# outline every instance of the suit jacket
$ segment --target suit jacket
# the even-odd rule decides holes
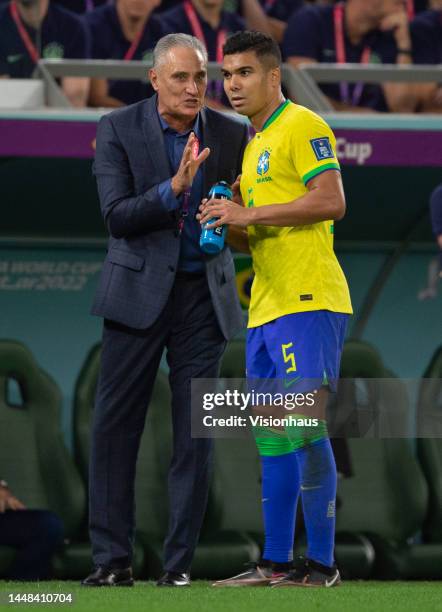
[[[154,323],[164,308],[173,285],[179,257],[181,238],[177,230],[179,211],[168,212],[159,198],[158,184],[171,177],[172,173],[156,108],[157,97],[149,99],[112,112],[102,117],[98,125],[96,153],[94,167],[103,217],[110,235],[107,254],[100,277],[91,313],[137,329],[148,328]],[[222,180],[232,183],[241,170],[242,158],[247,141],[247,127],[235,119],[210,109],[202,109],[201,114],[203,144],[212,150],[203,166],[204,196],[215,181]],[[233,259],[229,248],[225,247],[217,256],[205,256],[206,274],[215,312],[223,335],[229,340],[243,325],[243,318],[236,289]]]

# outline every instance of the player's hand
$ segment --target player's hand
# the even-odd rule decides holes
[[[240,189],[241,173],[236,179],[232,186],[232,190],[233,194],[232,197],[232,201],[240,205],[240,206],[244,206],[244,204],[241,193]]]
[[[25,509],[24,504],[14,496],[12,494],[8,487],[0,487],[0,513],[4,513],[7,509],[14,510],[20,510]]]
[[[239,204],[230,200],[222,199],[212,199],[203,201],[199,209],[201,213],[196,216],[202,225],[211,219],[217,218],[216,222],[207,225],[207,229],[215,228],[224,225],[232,224],[241,227],[247,227],[251,222],[251,209],[246,208]]]
[[[185,146],[178,171],[172,179],[171,186],[176,197],[191,186],[194,178],[201,164],[206,160],[210,153],[210,149],[208,147],[204,148],[202,152],[195,156],[194,148],[197,144],[198,140],[192,131]]]

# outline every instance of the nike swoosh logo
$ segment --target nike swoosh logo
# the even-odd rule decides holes
[[[325,586],[328,587],[332,587],[337,581],[339,577],[339,573],[338,571],[330,581],[328,580],[325,581]]]
[[[318,489],[322,487],[322,485],[314,486],[305,486],[301,485],[300,489],[303,491],[313,490]]]
[[[20,60],[23,56],[22,54],[17,54],[15,55],[8,55],[7,58],[6,57],[8,63],[14,63]]]
[[[288,388],[301,379],[301,376],[299,376],[294,378],[288,379],[284,379],[284,387],[287,388]]]

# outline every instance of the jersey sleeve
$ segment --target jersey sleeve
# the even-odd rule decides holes
[[[296,169],[304,184],[305,185],[313,178],[323,172],[332,169],[340,171],[340,167],[336,153],[336,139],[331,129],[323,119],[314,113],[307,111],[299,116],[298,123],[294,127],[291,146],[294,164]]]

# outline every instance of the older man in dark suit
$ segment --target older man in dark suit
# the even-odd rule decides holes
[[[167,348],[172,396],[172,415],[174,435],[174,453],[169,473],[170,514],[169,529],[164,548],[164,573],[158,585],[183,586],[190,584],[188,573],[205,511],[208,490],[211,440],[191,438],[190,380],[196,377],[216,377],[226,341],[242,328],[242,315],[235,287],[234,263],[228,247],[215,256],[205,256],[199,248],[200,227],[195,215],[201,200],[216,181],[223,180],[233,183],[240,171],[243,152],[247,141],[247,127],[229,117],[203,107],[207,78],[207,53],[198,39],[184,34],[171,34],[159,40],[154,53],[154,66],[149,75],[156,95],[149,99],[104,116],[98,126],[95,171],[103,216],[110,235],[108,250],[92,312],[104,318],[102,362],[94,416],[90,482],[90,527],[95,571],[82,582],[87,586],[132,585],[131,561],[134,526],[134,486],[136,459],[148,404],[163,350]]]

